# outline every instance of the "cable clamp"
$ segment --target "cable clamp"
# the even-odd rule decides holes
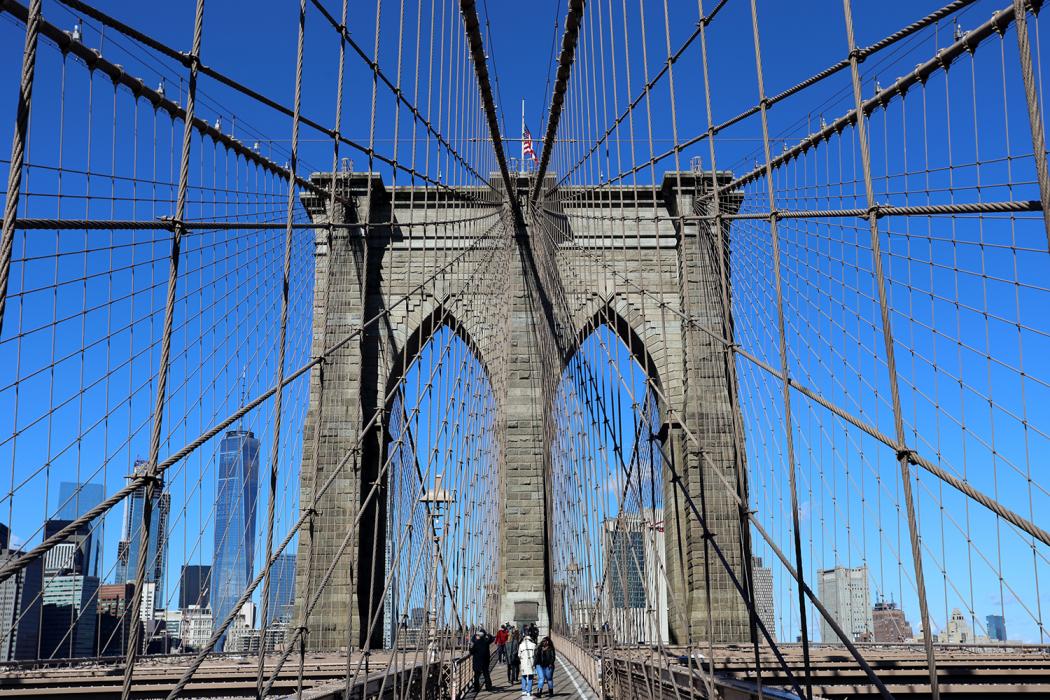
[[[156,472],[156,466],[154,462],[145,472],[138,475],[141,481],[143,486],[151,486],[163,485],[163,480],[160,474]]]
[[[860,47],[855,47],[849,52],[848,57],[851,61],[855,60],[859,63],[865,59],[866,54]]]
[[[897,450],[896,453],[898,460],[904,459],[908,461],[908,463],[912,464],[916,463],[916,452],[909,448],[905,447]]]
[[[186,227],[183,221],[172,216],[160,216],[159,221],[164,225],[161,227],[174,231],[180,227],[185,232]]]
[[[873,215],[877,218],[882,218],[882,208],[880,204],[874,203],[867,209],[867,213],[869,217]]]

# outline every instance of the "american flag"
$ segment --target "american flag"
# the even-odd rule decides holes
[[[538,160],[533,147],[531,135],[527,127],[523,127],[522,150],[522,160],[526,157],[531,157],[534,162],[538,165]]]

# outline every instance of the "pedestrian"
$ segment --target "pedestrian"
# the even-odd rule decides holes
[[[544,637],[540,643],[535,655],[536,668],[538,681],[537,684],[538,687],[537,696],[542,697],[543,688],[545,684],[549,687],[549,696],[554,697],[553,676],[556,657],[554,645],[550,637]]]
[[[506,646],[509,636],[506,623],[500,627],[500,628],[495,637],[495,642],[497,646],[497,662],[507,662],[506,650]]]
[[[490,676],[490,667],[491,663],[490,648],[494,638],[481,627],[472,637],[469,652],[472,659],[473,673],[473,686],[475,693],[479,692],[482,678],[484,679],[486,690],[492,692],[493,688]]]
[[[522,693],[526,700],[532,700],[532,691],[534,683],[534,677],[536,672],[535,665],[535,655],[537,648],[536,640],[531,636],[526,636],[521,642],[519,646],[519,653]]]
[[[534,642],[537,640],[539,631],[537,625],[534,623],[530,623],[527,628],[526,635],[532,638]]]
[[[513,684],[517,683],[520,679],[520,665],[519,650],[521,642],[521,634],[519,630],[514,629],[509,638],[506,650],[507,656],[506,660],[507,666],[507,673],[508,683]]]

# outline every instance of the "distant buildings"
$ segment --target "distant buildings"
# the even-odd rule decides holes
[[[945,629],[945,633],[940,641],[952,644],[971,644],[975,642],[973,631],[969,624],[967,623],[963,614],[958,608],[955,608],[950,615]]]
[[[41,593],[43,582],[43,562],[39,558],[0,584],[0,661],[26,660],[38,658],[40,626],[42,610]],[[11,549],[9,529],[0,523],[0,566],[22,554],[21,550]]]
[[[268,608],[266,626],[270,627],[277,622],[289,623],[294,615],[295,591],[295,576],[296,558],[294,554],[283,554],[276,559],[272,568],[267,608]]]
[[[56,516],[56,520],[72,521],[85,514],[98,505],[104,500],[104,489],[102,484],[70,482],[61,482],[59,489],[59,506]],[[102,536],[100,532],[96,529],[99,523],[99,518],[87,523],[87,531],[94,534],[91,558],[93,565],[93,569],[87,573],[93,576],[100,576],[99,571],[102,564],[101,557]]]
[[[163,598],[165,566],[167,555],[168,522],[170,510],[170,495],[163,490],[163,483],[154,488],[144,581],[155,585],[143,588],[143,597],[151,590],[162,593],[153,597],[153,605],[146,609],[148,615],[143,619],[152,619]],[[118,558],[114,583],[135,582],[141,544],[143,510],[145,505],[145,486],[140,486],[127,497],[123,523],[122,538],[118,544]],[[136,460],[132,475],[138,476],[143,474],[147,465],[144,460]]]
[[[85,524],[75,530],[63,541],[47,552],[44,559],[40,645],[40,658],[68,658],[93,656],[96,644],[98,578],[87,574],[92,568],[92,536],[89,524]],[[67,520],[47,520],[44,529],[44,538],[50,537],[72,524]]]
[[[211,602],[215,620],[220,622],[228,616],[253,577],[256,515],[260,443],[249,430],[232,430],[227,432],[220,444],[220,448],[216,499],[214,539],[214,560],[212,570]],[[225,634],[216,647],[217,652],[225,649]]]
[[[771,569],[764,567],[761,557],[752,557],[753,564],[752,569],[753,573],[755,602],[757,615],[773,639],[776,640],[773,581]]]
[[[200,607],[210,607],[210,583],[211,565],[194,565],[186,564],[181,567],[179,597],[179,609],[183,610],[192,605]]]
[[[914,638],[914,633],[910,624],[907,620],[903,611],[893,602],[879,601],[875,605],[872,615],[874,630],[874,642],[879,643],[904,643]]]
[[[853,641],[871,641],[873,637],[873,622],[867,566],[852,568],[839,567],[818,571],[819,598],[836,622]],[[821,629],[821,640],[826,643],[840,643],[839,639],[825,619],[820,619]]]
[[[988,637],[992,640],[1003,642],[1008,640],[1004,617],[1000,615],[987,615],[985,619]]]
[[[959,609],[955,607],[950,614],[943,634],[935,635],[935,639],[938,643],[984,646],[995,646],[1010,642],[1006,634],[1005,621],[1002,615],[989,615],[985,617],[988,635],[976,634],[968,622],[965,614]]]
[[[133,598],[134,585],[129,583],[101,585],[98,590],[97,608],[98,612],[97,639],[97,656],[125,656],[127,649],[128,641],[130,637],[130,615],[125,613]]]
[[[604,526],[605,576],[604,604],[606,615],[620,641],[647,643],[666,642],[668,638],[668,604],[665,565],[665,552],[662,510],[645,510],[636,514],[628,514],[606,520]]]
[[[255,636],[255,644],[258,645],[258,630],[255,630],[256,606],[250,601],[244,604],[235,616],[227,632],[225,642],[224,651],[235,653],[247,653],[253,644],[251,638]],[[216,621],[219,625],[223,620]]]
[[[69,658],[94,656],[99,582],[97,577],[78,574],[63,574],[45,578],[42,601],[43,605],[41,629],[40,658]]]
[[[198,651],[204,648],[210,639],[213,629],[213,618],[211,608],[203,608],[195,605],[191,605],[182,611],[182,619],[180,630],[183,651]]]

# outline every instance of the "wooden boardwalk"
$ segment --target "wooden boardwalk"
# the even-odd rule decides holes
[[[597,700],[597,696],[593,693],[573,666],[559,657],[554,676],[555,692],[553,697],[565,699]],[[520,682],[508,683],[505,664],[497,663],[492,667],[491,676],[494,691],[490,692],[483,688],[476,694],[471,690],[461,697],[467,700],[521,700],[522,696]],[[549,698],[549,691],[545,688],[542,697]],[[540,697],[534,690],[533,698]]]

